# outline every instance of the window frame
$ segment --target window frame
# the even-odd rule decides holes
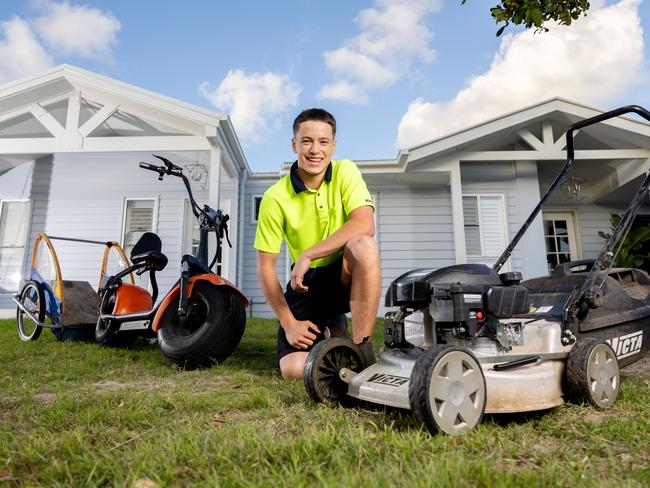
[[[126,219],[128,203],[130,201],[153,201],[154,205],[153,208],[152,223],[150,232],[157,233],[158,216],[159,198],[155,197],[125,197],[123,201],[122,223],[121,228],[121,237],[120,242],[123,249],[126,249],[124,240],[126,233]]]
[[[22,262],[20,270],[19,269],[20,277],[18,287],[15,291],[18,292],[20,289],[20,284],[24,279],[24,274],[27,260],[29,255],[26,251],[30,242],[32,223],[33,201],[28,198],[5,198],[0,200],[0,224],[1,222],[2,214],[5,203],[27,203],[27,224],[25,230],[24,242],[22,246],[23,250]],[[2,251],[2,247],[0,247],[0,254]],[[20,245],[15,247],[21,247]]]
[[[550,209],[547,211],[542,211],[543,239],[544,237],[545,256],[547,260],[549,253],[558,255],[562,254],[560,251],[550,252],[547,247],[547,238],[546,229],[544,225],[545,221],[565,220],[567,224],[567,237],[569,244],[569,257],[570,261],[583,259],[583,245],[577,216],[576,212],[571,210]],[[558,238],[557,233],[553,237]]]
[[[252,201],[251,210],[251,222],[252,224],[256,224],[258,223],[258,219],[256,213],[256,199],[260,199],[260,204],[263,197],[263,194],[255,194],[251,195],[251,203]]]
[[[467,251],[467,238],[465,235],[465,241],[466,257],[469,259],[483,259],[498,258],[500,254],[508,243],[508,226],[506,204],[506,195],[502,193],[463,193],[461,198],[469,197],[473,197],[477,199],[477,206],[479,234],[479,243],[481,247],[481,253],[477,255],[475,254],[469,254]],[[481,214],[481,199],[486,197],[493,198],[497,198],[501,201],[498,205],[499,210],[503,219],[503,225],[501,229],[502,249],[498,254],[492,255],[485,254],[484,249],[484,227]],[[463,211],[463,225],[465,229],[465,215]]]

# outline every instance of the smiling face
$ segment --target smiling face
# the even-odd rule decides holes
[[[332,126],[325,122],[314,120],[307,120],[300,124],[292,140],[292,149],[296,153],[298,162],[299,174],[306,184],[313,182],[320,184],[327,168],[336,149],[336,143]]]

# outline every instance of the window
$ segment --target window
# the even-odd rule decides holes
[[[552,213],[544,212],[543,217],[547,262],[549,274],[558,264],[579,259],[580,249],[577,243],[577,239],[573,214],[567,212],[561,213]]]
[[[133,247],[144,232],[153,232],[154,228],[156,204],[156,200],[152,199],[126,199],[124,213],[122,246],[128,257]]]
[[[466,252],[468,257],[493,258],[498,257],[506,246],[506,233],[504,199],[502,195],[465,195],[463,199],[463,206]]]
[[[262,200],[263,195],[254,195],[253,197],[252,214],[252,223],[257,223],[260,209],[260,205]]]
[[[0,204],[0,293],[18,292],[22,275],[25,246],[30,218],[30,201],[18,201],[2,200]]]

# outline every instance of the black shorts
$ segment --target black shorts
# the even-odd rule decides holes
[[[325,266],[309,269],[303,279],[303,284],[309,288],[306,293],[298,293],[291,288],[291,283],[287,283],[284,295],[290,309],[297,320],[309,320],[318,326],[321,331],[318,335],[314,345],[325,337],[324,333],[325,327],[334,326],[346,328],[347,324],[345,313],[349,312],[350,289],[341,283],[342,257],[335,262]],[[301,349],[295,348],[288,343],[284,330],[280,325],[277,337],[277,355],[278,361],[286,355],[294,352],[309,351],[313,346],[307,349]]]

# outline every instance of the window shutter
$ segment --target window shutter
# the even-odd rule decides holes
[[[467,255],[481,255],[481,249],[479,223],[478,212],[478,198],[475,196],[463,197],[463,207],[466,247],[466,251]]]
[[[484,256],[498,256],[502,251],[505,245],[503,237],[504,225],[504,218],[502,214],[501,197],[497,196],[482,196],[480,199],[480,211],[482,238],[482,248]]]
[[[126,205],[124,228],[124,237],[123,248],[128,255],[130,255],[131,250],[135,244],[144,232],[153,232],[154,218],[155,200],[127,200]]]

